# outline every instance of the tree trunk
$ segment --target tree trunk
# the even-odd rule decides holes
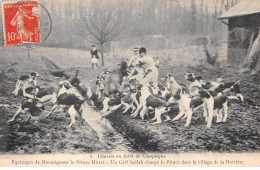
[[[254,76],[254,79],[253,80],[255,84],[260,85],[260,69],[259,69]]]
[[[204,31],[204,27],[203,29],[204,25],[203,12],[203,0],[201,0],[200,13],[200,29],[201,33],[200,31],[201,35],[199,36],[203,36],[204,33],[205,35]]]
[[[196,13],[197,13],[196,8],[195,1],[193,0],[191,0],[191,35],[197,34],[196,33],[196,26],[197,22]]]
[[[102,66],[104,66],[104,61],[103,48],[103,43],[100,44],[101,58]]]

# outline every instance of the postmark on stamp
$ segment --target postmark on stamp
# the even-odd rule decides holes
[[[3,3],[2,6],[4,23],[4,34],[5,44],[6,46],[21,45],[24,43],[29,43],[38,44],[41,42],[40,31],[39,10],[38,3],[35,1],[28,1],[26,2],[17,2]]]

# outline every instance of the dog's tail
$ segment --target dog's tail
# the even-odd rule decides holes
[[[82,69],[77,69],[74,77],[77,78],[80,70]]]
[[[234,91],[237,93],[241,93],[240,86],[239,84],[240,80],[236,82],[235,82],[233,86]]]
[[[238,84],[240,81],[241,80],[239,80],[235,82],[234,85]]]
[[[227,96],[227,99],[230,100],[237,100],[241,102],[243,100],[238,96]]]

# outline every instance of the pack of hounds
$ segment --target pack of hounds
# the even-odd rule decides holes
[[[97,76],[96,83],[96,89],[92,91],[90,87],[82,84],[78,77],[79,70],[76,71],[76,75],[72,78],[63,81],[59,81],[57,88],[46,86],[45,87],[37,85],[37,73],[33,72],[28,75],[23,75],[17,80],[16,87],[12,94],[17,95],[21,94],[23,98],[17,111],[8,122],[12,122],[21,113],[26,113],[28,116],[28,120],[37,118],[31,115],[36,111],[41,111],[45,109],[44,104],[50,101],[53,105],[51,109],[46,116],[46,118],[55,112],[67,112],[70,116],[70,121],[69,128],[75,123],[75,118],[77,114],[81,115],[82,120],[87,118],[86,107],[92,107],[93,109],[100,110],[103,119],[116,111],[117,114],[129,114],[133,117],[141,117],[141,119],[147,119],[149,113],[154,115],[152,124],[158,124],[162,122],[162,116],[164,121],[176,121],[182,118],[187,120],[184,126],[189,126],[192,120],[192,116],[199,108],[203,108],[206,128],[211,128],[213,117],[216,117],[216,123],[222,122],[226,122],[228,117],[228,103],[235,100],[239,102],[243,102],[243,95],[241,94],[239,81],[231,82],[226,82],[219,78],[215,81],[204,81],[201,76],[195,73],[188,73],[183,77],[187,83],[186,85],[177,83],[173,75],[167,74],[164,78],[160,78],[161,83],[155,86],[152,82],[148,85],[141,84],[135,77],[127,66],[127,61],[122,61],[119,65],[119,67],[112,70],[105,70],[101,75]],[[173,107],[177,107],[179,111],[176,117],[170,118],[169,112]],[[56,74],[52,74],[58,77],[63,77],[62,72]],[[117,110],[124,109],[120,112]]]

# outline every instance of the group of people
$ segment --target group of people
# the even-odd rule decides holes
[[[134,72],[138,72],[138,77],[135,78],[143,84],[153,83],[154,87],[158,85],[158,68],[157,68],[155,63],[153,57],[147,54],[146,49],[143,47],[139,48],[135,47],[133,50],[134,54],[129,60],[128,58],[128,67],[130,67],[132,68],[132,72],[130,75],[134,73]],[[97,68],[98,60],[99,58],[97,49],[94,44],[93,46],[92,44],[91,54],[92,68],[95,69]]]

